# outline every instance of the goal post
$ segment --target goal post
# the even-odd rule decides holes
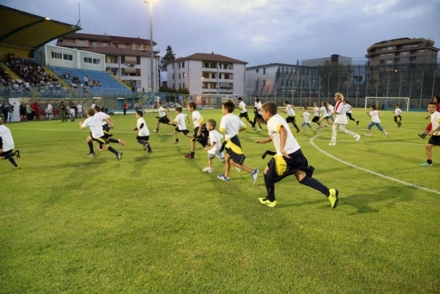
[[[404,110],[409,111],[410,103],[409,97],[375,97],[367,96],[365,99],[365,110],[369,109],[369,108],[372,104],[376,105],[378,110],[390,110],[395,109],[395,105],[398,104],[401,109]]]

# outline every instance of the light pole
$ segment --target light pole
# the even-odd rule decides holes
[[[203,96],[203,89],[204,77],[203,76],[199,79],[201,79],[201,96]]]
[[[152,0],[144,0],[144,4],[145,2],[148,6],[149,10],[149,19],[150,39],[150,56],[151,68],[150,66],[151,72],[150,71],[151,78],[150,84],[151,88],[152,96],[154,98],[155,89],[154,76],[154,58],[153,45],[154,47],[153,38],[152,18]]]

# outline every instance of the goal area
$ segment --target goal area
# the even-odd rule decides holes
[[[395,109],[395,105],[398,104],[401,110],[405,111],[409,111],[410,104],[409,97],[368,97],[368,95],[365,99],[365,110],[369,109],[372,104],[376,105],[378,110],[391,110]]]

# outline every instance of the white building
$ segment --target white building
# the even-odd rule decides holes
[[[167,64],[167,84],[169,88],[176,89],[188,89],[191,95],[208,95],[212,94],[223,95],[243,95],[245,90],[245,70],[246,62],[217,54],[196,53],[186,57],[177,58]]]

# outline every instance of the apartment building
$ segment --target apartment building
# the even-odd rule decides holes
[[[197,53],[184,57],[178,58],[167,63],[167,84],[169,88],[176,89],[188,88],[190,95],[243,95],[245,88],[245,70],[246,62],[221,55],[213,53]]]
[[[153,51],[153,61],[151,57],[151,51],[156,44],[150,40],[146,39],[118,36],[90,34],[76,33],[71,33],[58,38],[56,45],[62,47],[73,48],[105,55],[105,70],[131,85],[139,91],[148,91],[150,90],[157,91],[158,77],[158,64],[159,56],[155,55],[160,51]],[[153,72],[153,86],[151,76]]]
[[[312,59],[304,60],[300,63],[304,66],[313,67],[322,66],[329,63],[331,64],[352,65],[352,58],[350,57],[345,57],[337,54],[333,54],[329,57],[327,57]]]

